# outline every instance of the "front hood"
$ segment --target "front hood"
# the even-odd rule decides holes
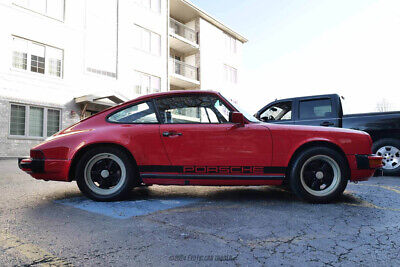
[[[262,122],[261,124],[271,129],[289,130],[292,131],[313,132],[332,133],[353,134],[369,135],[368,133],[358,130],[357,130],[342,128],[331,127],[319,126],[296,125],[279,124],[275,124]]]
[[[285,125],[266,123],[261,124],[270,130],[274,140],[278,143],[290,143],[299,146],[306,143],[319,141],[332,143],[337,145],[343,150],[345,154],[370,154],[371,152],[372,140],[368,133],[362,131],[331,127],[314,126],[294,125]]]

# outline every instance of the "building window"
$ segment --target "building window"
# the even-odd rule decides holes
[[[236,54],[237,50],[237,48],[236,39],[233,37],[225,33],[224,32],[225,38],[225,45],[226,51],[227,51],[232,54]]]
[[[31,71],[43,74],[45,73],[45,46],[36,44],[34,43],[30,43],[31,59]]]
[[[25,119],[26,113],[25,106],[11,105],[11,110],[10,129],[10,134],[13,135],[17,135],[24,136],[25,134]]]
[[[15,68],[26,70],[27,68],[27,53],[28,49],[26,40],[21,39],[17,38],[13,38],[13,49],[12,66]]]
[[[27,68],[27,53],[20,52],[14,51],[13,54],[13,64],[12,64],[14,68],[22,69],[26,70]]]
[[[159,13],[161,12],[161,0],[134,0],[135,3],[145,8],[153,11]]]
[[[135,93],[138,94],[146,94],[160,92],[161,90],[161,78],[159,77],[147,74],[141,72],[135,71]]]
[[[88,67],[87,68],[86,70],[89,72],[94,73],[96,74],[110,77],[114,78],[118,77],[116,75],[116,73],[106,71],[92,68]]]
[[[51,47],[47,47],[46,50],[46,56],[48,59],[47,65],[48,67],[48,74],[52,76],[61,77],[62,73],[62,67],[63,51],[59,49]]]
[[[234,68],[230,66],[226,65],[224,65],[224,72],[225,80],[229,83],[233,84],[237,84],[237,69]]]
[[[134,25],[134,46],[135,48],[154,55],[160,56],[161,52],[161,36],[158,34],[137,25]]]
[[[60,117],[61,113],[60,110],[53,109],[42,107],[23,105],[11,104],[10,131],[10,135],[14,136],[29,137],[43,137],[50,136],[60,130]]]
[[[47,136],[50,136],[59,131],[60,123],[60,112],[59,110],[49,109],[47,111]]]
[[[43,135],[44,118],[43,120],[44,113],[44,109],[43,108],[35,107],[29,107],[29,136],[38,137],[42,137]]]
[[[13,43],[12,66],[13,68],[25,70],[29,70],[32,72],[49,75],[50,76],[62,77],[63,50],[31,41],[21,38],[17,37],[13,37]]]
[[[63,21],[64,19],[64,0],[14,0],[14,4],[38,13]]]

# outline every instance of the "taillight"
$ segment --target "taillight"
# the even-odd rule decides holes
[[[369,164],[370,168],[379,168],[383,166],[382,162],[383,158],[384,157],[374,156],[368,156]]]
[[[30,153],[30,157],[33,159],[45,159],[44,154],[41,150],[31,150]]]

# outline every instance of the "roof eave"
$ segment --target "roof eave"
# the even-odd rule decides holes
[[[248,42],[248,39],[247,39],[243,36],[225,25],[207,13],[206,12],[195,5],[188,0],[181,0],[182,2],[186,4],[192,8],[198,13],[200,17],[216,26],[222,30],[228,33],[233,36],[238,40],[244,43]]]

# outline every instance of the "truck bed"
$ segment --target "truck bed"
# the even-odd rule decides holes
[[[343,115],[343,118],[358,117],[375,116],[382,116],[399,115],[400,117],[400,111],[392,111],[390,112],[381,112],[363,113],[359,113],[349,114]]]

